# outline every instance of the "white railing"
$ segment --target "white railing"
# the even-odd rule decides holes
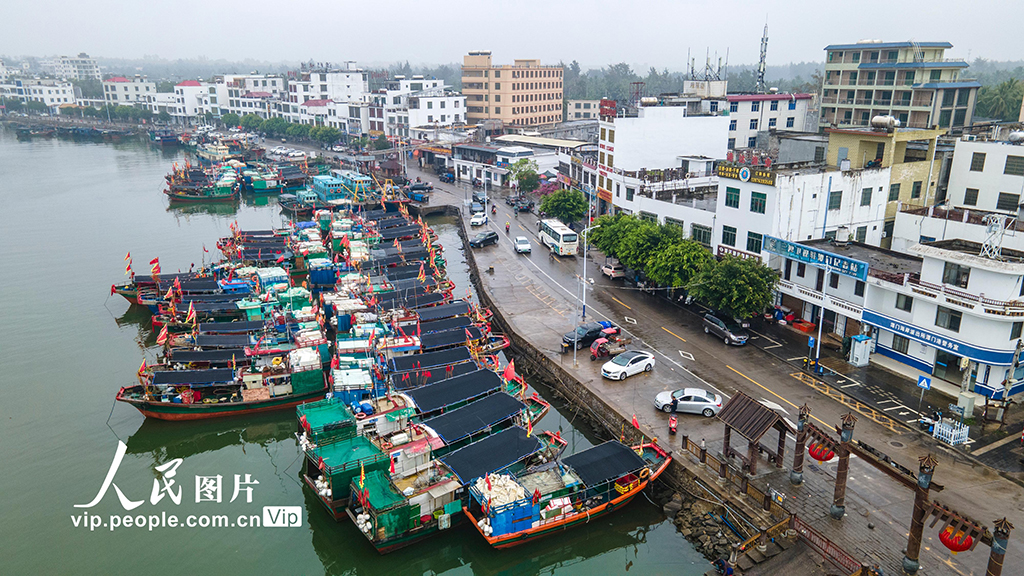
[[[968,439],[969,426],[953,421],[939,421],[934,427],[933,436],[937,439],[946,443],[954,446],[966,443]]]

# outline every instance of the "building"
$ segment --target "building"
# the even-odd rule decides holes
[[[178,112],[179,108],[178,95],[174,92],[156,92],[147,94],[145,104],[147,109],[154,114],[166,113],[173,116]]]
[[[51,114],[57,114],[60,106],[68,104],[76,105],[78,101],[75,88],[72,83],[53,79],[28,79],[16,78],[5,85],[4,96],[11,98],[15,98],[23,102],[40,102],[46,104]]]
[[[288,98],[287,81],[282,77],[274,75],[248,74],[226,74],[214,76],[213,81],[209,86],[211,112],[218,117],[231,112],[242,117],[246,114],[254,114],[264,118],[273,117],[274,101]]]
[[[391,140],[410,138],[410,129],[443,128],[466,123],[466,99],[462,94],[453,91],[440,80],[434,78],[426,79],[421,75],[415,75],[410,80],[400,75],[388,81],[372,97],[374,113],[371,130],[386,134]]]
[[[563,89],[563,68],[559,66],[542,66],[539,59],[516,59],[513,65],[493,65],[491,51],[473,51],[464,57],[462,72],[462,91],[466,98],[466,123],[475,124],[488,120],[499,121],[502,125],[521,126],[533,126],[560,123],[564,120],[562,107]]]
[[[147,101],[146,96],[151,93],[156,93],[156,84],[147,80],[145,76],[136,75],[132,79],[116,76],[102,81],[104,98],[108,105],[126,105],[130,106],[139,105],[145,105]]]
[[[170,113],[179,121],[186,124],[192,121],[198,121],[198,118],[211,111],[211,84],[192,80],[186,80],[175,85],[174,92],[177,103],[176,110]]]
[[[961,77],[961,72],[969,65],[963,60],[946,58],[944,51],[953,47],[949,42],[890,42],[864,41],[854,44],[827,45],[822,91],[819,127],[869,126],[874,116],[895,116],[904,126],[918,128],[944,128],[961,127],[972,123],[979,82]]]
[[[777,268],[783,271],[779,286],[782,305],[807,322],[818,322],[818,304],[825,308],[823,333],[839,336],[866,333],[872,338],[871,360],[913,378],[923,375],[949,383],[941,388],[972,401],[976,394],[1000,400],[1021,390],[1020,376],[1008,378],[1024,323],[1024,306],[1020,302],[1024,272],[1024,253],[1006,250],[997,258],[983,257],[981,244],[956,239],[915,245],[906,255],[853,242],[819,240],[799,243],[771,242]]]
[[[523,146],[496,145],[465,142],[452,145],[452,158],[456,178],[462,181],[480,180],[490,187],[510,186],[514,183],[508,176],[508,166],[523,159],[529,159],[537,163],[537,172],[542,173],[554,169],[558,164],[558,154],[552,150],[534,149]]]
[[[813,96],[809,94],[732,94],[725,96],[729,106],[729,124],[728,149],[757,147],[757,136],[759,131],[786,130],[802,132],[814,126],[807,123],[809,109],[813,102]]]
[[[43,63],[43,70],[61,79],[72,80],[85,80],[90,79],[101,80],[101,73],[96,61],[85,53],[81,53],[74,57],[60,56]]]
[[[593,119],[597,119],[599,115],[598,113],[600,100],[569,100],[566,102],[565,117],[566,121],[574,120]]]
[[[294,104],[300,104],[310,100],[332,100],[338,102],[357,102],[368,101],[370,92],[367,73],[360,69],[354,68],[339,69],[332,66],[328,63],[320,64],[310,63],[303,64],[301,69],[288,84],[288,101]]]

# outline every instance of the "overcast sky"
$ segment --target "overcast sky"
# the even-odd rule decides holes
[[[737,64],[757,62],[765,18],[770,26],[768,64],[824,60],[823,47],[831,43],[851,43],[862,39],[948,41],[955,46],[948,56],[1005,60],[1024,59],[1018,0],[932,0],[926,3],[886,0],[861,0],[840,3],[823,0],[756,1],[624,0],[359,0],[131,0],[59,0],[42,5],[35,2],[8,0],[3,8],[0,54],[40,56],[86,52],[94,56],[136,58],[151,54],[170,59],[183,58],[344,61],[353,59],[362,64],[408,60],[414,63],[457,63],[468,50],[490,49],[497,63],[510,63],[515,58],[540,58],[546,63],[578,61],[593,66],[624,61],[642,70],[649,66],[684,70],[688,48],[701,66],[707,49]]]

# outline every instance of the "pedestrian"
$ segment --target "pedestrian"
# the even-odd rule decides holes
[[[677,411],[678,403],[678,398],[674,395],[672,396],[671,407],[671,412],[674,413]]]

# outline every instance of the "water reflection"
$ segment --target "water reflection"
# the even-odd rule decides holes
[[[216,451],[229,446],[253,444],[266,448],[275,443],[285,441],[292,437],[296,428],[294,413],[283,411],[277,414],[271,414],[191,422],[184,425],[179,422],[170,422],[149,418],[145,419],[139,428],[126,442],[129,454],[152,455],[154,464],[163,463],[175,458],[187,458],[203,453]]]

